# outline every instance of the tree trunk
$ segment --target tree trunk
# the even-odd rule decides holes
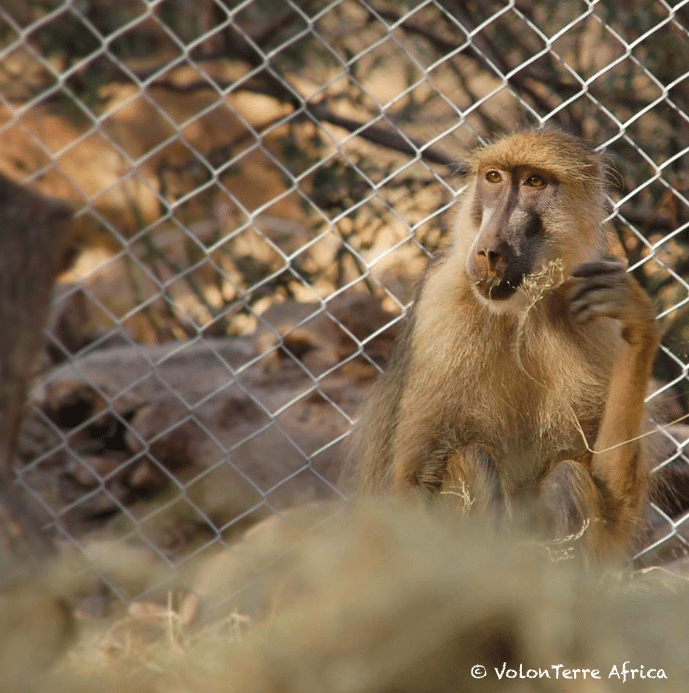
[[[30,499],[14,481],[12,467],[18,435],[25,409],[28,390],[43,342],[43,330],[47,319],[51,293],[58,273],[63,269],[66,255],[65,230],[72,214],[68,204],[42,196],[15,183],[0,175],[0,555],[4,558],[13,557],[22,562],[24,557],[47,555],[51,545],[29,508]]]

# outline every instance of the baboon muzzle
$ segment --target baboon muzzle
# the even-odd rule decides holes
[[[516,291],[523,279],[523,273],[520,269],[518,259],[514,252],[506,242],[498,241],[490,244],[483,244],[479,243],[475,252],[469,263],[469,274],[477,289],[482,296],[490,300],[505,300],[511,297]]]
[[[499,301],[508,299],[514,294],[522,283],[525,276],[532,270],[534,259],[542,242],[542,221],[539,215],[533,211],[516,209],[508,197],[507,204],[497,210],[482,224],[468,263],[469,276],[479,292],[486,299]]]

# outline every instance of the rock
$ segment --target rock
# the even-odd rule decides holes
[[[146,457],[135,466],[129,478],[129,483],[138,495],[149,496],[157,491],[162,489],[167,483],[169,479],[163,472],[158,465]]]
[[[379,299],[363,292],[350,290],[320,304],[289,301],[274,305],[261,315],[261,326],[255,334],[256,348],[259,353],[271,353],[278,363],[287,359],[296,359],[304,364],[313,375],[318,376],[359,352],[355,360],[358,366],[367,366],[368,378],[375,377],[378,371],[375,365],[383,366],[389,357],[398,328],[395,315],[383,309]]]
[[[280,357],[276,370],[255,352],[256,338],[194,340],[149,347],[138,345],[89,352],[54,369],[34,392],[35,415],[24,430],[29,439],[21,448],[35,450],[42,462],[23,471],[24,482],[51,507],[70,506],[64,518],[68,529],[78,534],[115,515],[125,506],[142,523],[154,512],[158,517],[149,533],[154,541],[178,548],[190,531],[176,532],[175,524],[230,536],[270,513],[301,503],[336,497],[342,459],[340,437],[348,431],[365,389],[340,371],[332,371],[315,383],[311,374],[296,359]],[[313,356],[327,354],[323,362],[335,357],[325,332],[314,343]],[[61,436],[38,436],[40,417],[45,415]],[[54,498],[54,474],[60,478],[59,498]]]

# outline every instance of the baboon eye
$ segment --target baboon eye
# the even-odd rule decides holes
[[[488,182],[493,183],[497,183],[501,182],[502,178],[501,174],[495,170],[491,170],[486,173],[485,177]]]
[[[537,174],[531,174],[527,179],[525,183],[531,187],[536,187],[536,188],[545,186],[546,182],[544,178]]]

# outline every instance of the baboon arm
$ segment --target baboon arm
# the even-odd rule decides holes
[[[628,275],[629,296],[620,318],[623,324],[623,340],[613,365],[608,394],[592,457],[591,472],[603,497],[605,521],[609,531],[623,541],[637,519],[644,499],[647,484],[648,466],[642,458],[643,445],[639,437],[643,427],[645,393],[659,339],[659,329],[650,300],[634,279]]]
[[[421,489],[432,493],[438,489],[442,481],[446,465],[443,455],[434,450],[429,433],[437,428],[441,414],[436,397],[418,398],[400,403],[399,420],[396,428],[393,449],[393,460],[390,477],[390,489],[397,493],[405,493],[415,489]]]

